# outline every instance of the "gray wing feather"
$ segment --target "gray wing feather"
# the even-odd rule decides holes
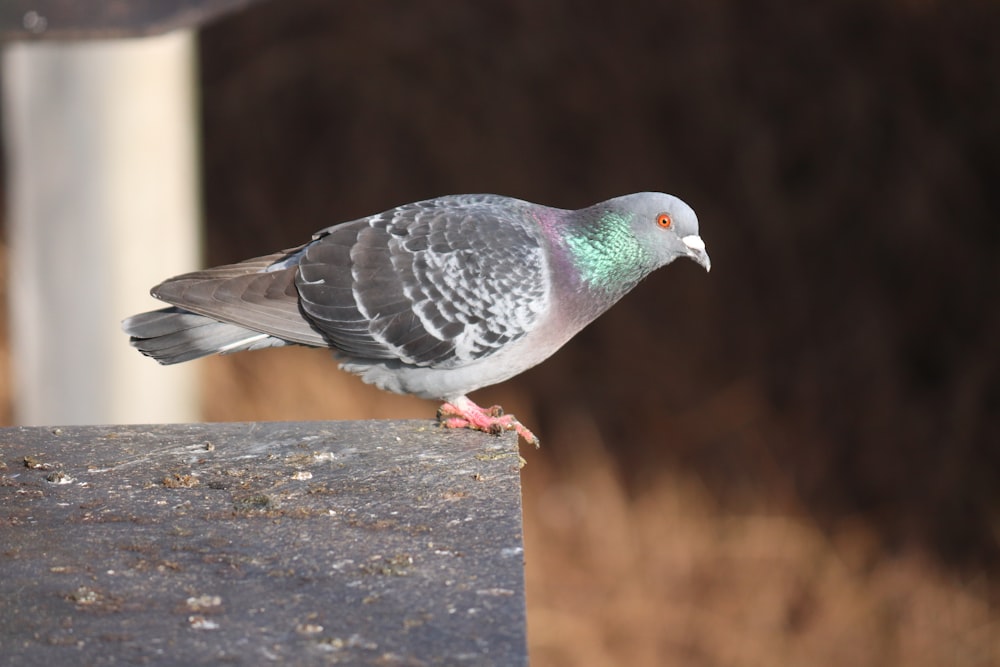
[[[314,346],[329,346],[322,334],[314,329],[307,318],[300,311],[294,282],[295,266],[274,271],[269,268],[301,249],[298,248],[245,261],[186,274],[169,279],[151,290],[152,295],[168,303],[198,314],[295,343]]]
[[[303,310],[336,347],[353,356],[370,359],[400,359],[406,364],[439,367],[457,367],[487,356],[528,333],[548,304],[547,268],[538,226],[526,216],[522,203],[500,197],[495,200],[446,198],[401,207],[377,216],[332,228],[305,249],[296,280]]]

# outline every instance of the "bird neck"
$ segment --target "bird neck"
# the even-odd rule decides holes
[[[632,233],[629,217],[615,212],[586,210],[578,212],[566,227],[562,236],[563,250],[582,287],[589,291],[601,293],[613,300],[617,300],[631,289],[655,267],[654,260]]]

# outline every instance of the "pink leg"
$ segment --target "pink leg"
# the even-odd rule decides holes
[[[466,397],[462,396],[450,403],[446,402],[438,409],[438,419],[441,425],[446,428],[468,428],[498,435],[504,431],[516,431],[525,441],[538,447],[539,443],[538,438],[512,415],[505,415],[499,406],[493,406],[488,409],[482,408]]]

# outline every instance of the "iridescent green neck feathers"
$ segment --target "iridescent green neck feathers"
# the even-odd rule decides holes
[[[654,260],[632,232],[630,214],[610,211],[604,211],[597,219],[568,229],[565,239],[566,247],[583,283],[589,288],[611,293],[620,293],[629,289],[654,268]]]

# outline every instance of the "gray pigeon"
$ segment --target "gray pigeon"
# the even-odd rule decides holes
[[[623,196],[575,211],[552,208],[497,195],[455,195],[404,205],[383,213],[326,228],[302,246],[261,257],[173,277],[151,289],[151,295],[174,306],[136,315],[122,322],[134,348],[166,365],[206,356],[294,344],[334,349],[344,369],[385,390],[445,401],[437,415],[442,426],[498,433],[510,429],[537,446],[537,437],[497,406],[483,409],[467,398],[468,392],[506,380],[542,362],[627,293],[649,273],[679,257],[689,257],[709,271],[710,262],[693,209],[673,195],[647,192]]]

